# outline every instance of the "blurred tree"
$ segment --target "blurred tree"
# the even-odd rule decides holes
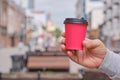
[[[54,30],[54,35],[57,39],[58,38],[61,36],[61,30],[59,28],[56,28],[55,32]]]

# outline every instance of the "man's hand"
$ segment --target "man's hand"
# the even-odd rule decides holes
[[[77,63],[86,67],[93,68],[98,68],[102,62],[106,54],[107,50],[103,43],[99,40],[97,39],[94,40],[86,39],[83,41],[83,50],[75,50],[71,51],[73,50],[69,51],[71,50],[66,50],[65,47],[65,37],[64,32],[62,35],[64,38],[61,43],[61,47],[64,53],[68,55],[70,59]]]

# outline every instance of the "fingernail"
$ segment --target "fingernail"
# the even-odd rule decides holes
[[[67,51],[68,54],[70,54],[70,51]]]
[[[84,39],[83,44],[86,44],[88,42],[85,40]]]

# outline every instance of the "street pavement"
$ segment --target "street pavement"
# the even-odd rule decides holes
[[[28,50],[27,47],[22,47],[22,49],[20,49],[17,47],[9,47],[5,48],[0,48],[0,72],[4,73],[8,73],[10,70],[12,66],[12,62],[11,57],[13,55],[24,55],[27,50]]]

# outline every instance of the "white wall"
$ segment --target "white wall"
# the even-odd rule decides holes
[[[45,26],[47,22],[47,14],[45,13],[33,13],[34,19],[34,23],[41,23]]]
[[[87,15],[91,10],[98,8],[103,8],[104,5],[102,1],[94,1],[86,0],[86,11]]]
[[[28,8],[28,1],[30,0],[13,0],[16,4],[26,9]]]
[[[96,9],[92,11],[91,14],[91,29],[98,29],[99,25],[101,25],[104,21],[104,14],[103,9]]]

